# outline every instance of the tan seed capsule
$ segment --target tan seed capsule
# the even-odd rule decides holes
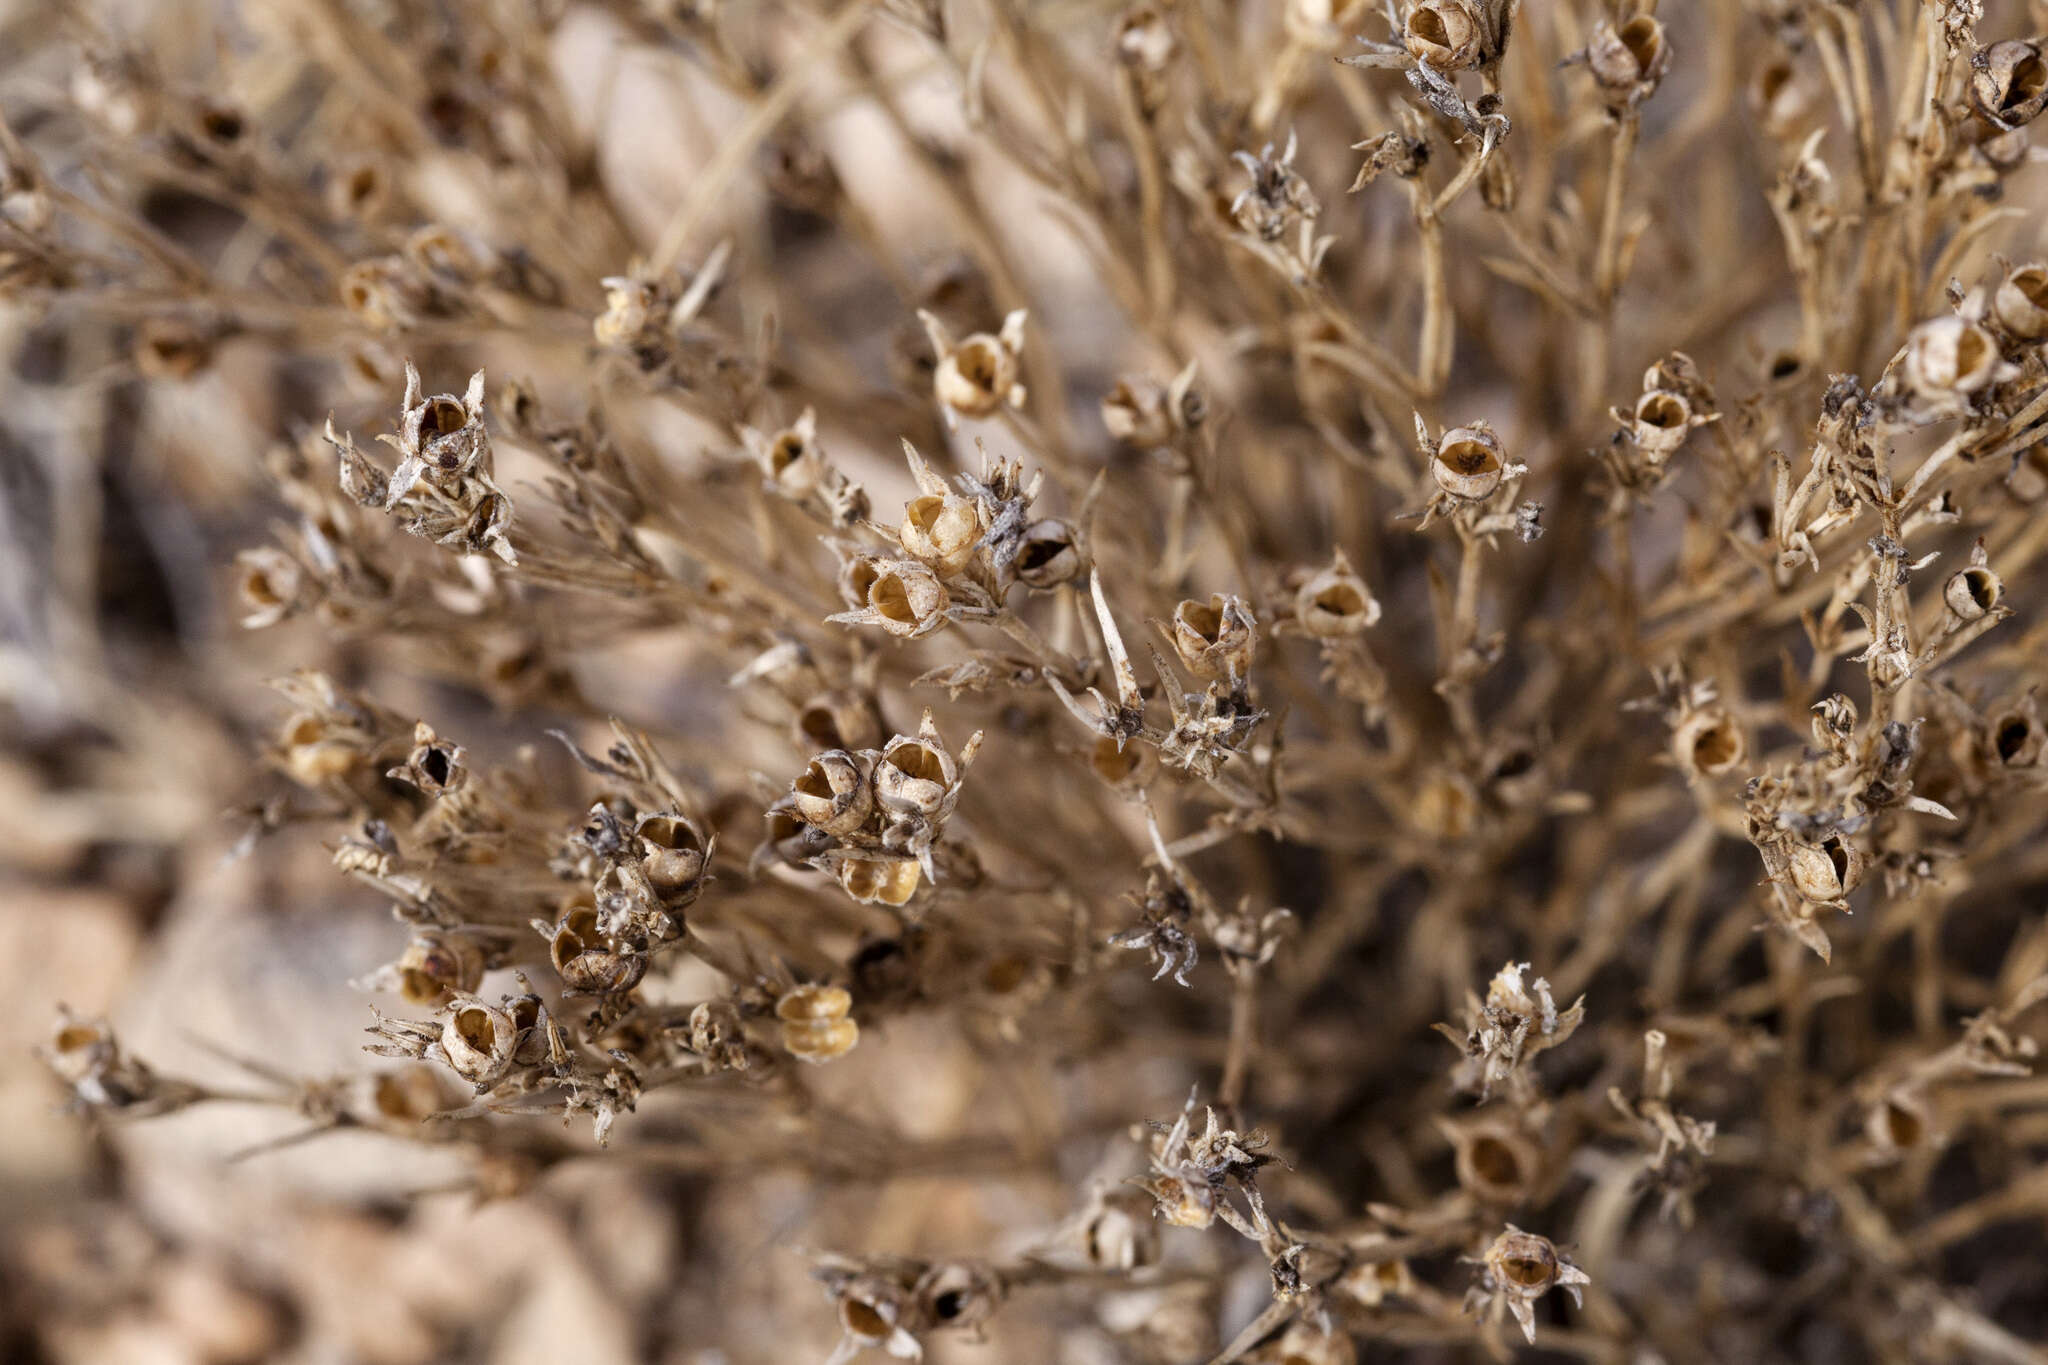
[[[836,750],[816,756],[792,784],[793,807],[798,818],[834,837],[848,836],[866,825],[873,809],[873,790],[867,771],[855,755]]]
[[[1991,724],[1989,734],[1992,751],[2002,765],[2010,767],[2031,766],[2037,762],[2043,749],[2042,727],[2029,707],[1999,715]]]
[[[899,906],[906,904],[916,892],[921,878],[921,868],[914,859],[856,858],[846,858],[839,866],[839,879],[844,890],[860,903]]]
[[[1025,388],[1019,380],[1026,314],[1020,309],[1007,316],[998,334],[975,333],[954,344],[938,318],[927,312],[919,312],[939,359],[933,377],[935,395],[951,420],[954,414],[971,417],[988,417],[1005,405],[1021,408],[1026,398]]]
[[[1444,433],[1431,462],[1431,474],[1438,487],[1454,497],[1469,500],[1481,500],[1492,495],[1502,482],[1505,466],[1501,445],[1496,435],[1485,425],[1455,428]]]
[[[802,984],[779,996],[775,1008],[776,1017],[785,1023],[802,1023],[828,1021],[845,1018],[850,1012],[852,1001],[851,994],[841,987],[823,984]]]
[[[1932,1118],[1924,1101],[1906,1091],[1894,1091],[1869,1109],[1865,1118],[1865,1132],[1873,1147],[1882,1155],[1890,1156],[1918,1148],[1933,1135]]]
[[[1062,519],[1044,519],[1031,525],[1024,533],[1012,564],[1018,580],[1033,589],[1047,590],[1077,579],[1086,567],[1079,547],[1079,533],[1072,524]]]
[[[814,751],[839,749],[852,753],[877,747],[883,738],[882,726],[873,702],[866,694],[849,689],[836,689],[812,697],[798,712],[795,731],[799,744]]]
[[[1447,1133],[1454,1146],[1456,1176],[1464,1189],[1482,1201],[1498,1204],[1515,1204],[1525,1199],[1538,1169],[1537,1155],[1526,1138],[1506,1124],[1482,1122],[1462,1127],[1446,1124]]]
[[[621,952],[602,935],[595,906],[583,905],[571,909],[555,927],[550,937],[550,961],[569,990],[585,994],[607,994],[631,990],[643,978],[647,963],[643,954]]]
[[[1672,753],[1680,768],[1689,775],[1712,777],[1729,771],[1742,762],[1746,752],[1746,743],[1742,729],[1726,711],[1716,707],[1708,707],[1692,712],[1673,730]]]
[[[905,552],[943,576],[958,575],[970,563],[984,531],[975,501],[949,493],[921,496],[908,504],[897,535]]]
[[[675,909],[678,902],[686,903],[701,890],[708,864],[710,847],[705,837],[689,819],[680,815],[652,814],[640,817],[635,830],[642,849],[641,868],[668,908]]]
[[[1481,58],[1482,29],[1475,0],[1416,0],[1409,8],[1403,27],[1403,37],[1407,51],[1417,62],[1440,71],[1456,71],[1477,65]]]
[[[1122,792],[1138,792],[1149,784],[1158,771],[1158,755],[1155,747],[1141,740],[1128,740],[1120,746],[1113,736],[1097,736],[1090,749],[1089,760],[1091,769],[1105,782]]]
[[[809,984],[796,987],[778,1000],[775,1013],[782,1022],[783,1047],[801,1060],[817,1064],[842,1056],[856,1044],[859,1032],[857,1024],[848,1017],[852,999],[844,989],[836,986]]]
[[[1331,566],[1317,572],[1306,579],[1296,593],[1295,610],[1297,622],[1309,635],[1322,639],[1331,639],[1354,635],[1376,624],[1382,614],[1380,605],[1340,552]]]
[[[366,754],[353,737],[338,731],[319,716],[311,713],[298,713],[288,719],[281,731],[279,743],[287,770],[293,779],[306,786],[316,786],[356,771]]]
[[[407,1002],[419,1005],[438,1005],[453,995],[472,993],[480,985],[485,969],[485,954],[473,938],[459,934],[426,933],[412,940],[395,965],[400,994]]]
[[[923,737],[898,736],[890,741],[875,769],[875,791],[883,805],[894,811],[913,812],[929,817],[939,817],[950,807],[958,781],[958,764],[939,744]]]
[[[264,546],[241,551],[236,557],[238,595],[244,609],[241,625],[249,629],[261,629],[286,618],[299,602],[305,577],[298,562],[277,547]]]
[[[2048,60],[2037,43],[2007,39],[1993,44],[1974,58],[1970,92],[1971,106],[1982,117],[2000,128],[2016,128],[2032,122],[2048,104]]]
[[[1864,861],[1862,853],[1836,836],[1830,836],[1820,845],[1794,845],[1788,856],[1789,876],[1795,891],[1805,900],[1819,904],[1831,904],[1839,901],[1860,884]]]
[[[1628,20],[1617,28],[1603,19],[1595,26],[1592,40],[1585,52],[1586,63],[1612,107],[1623,108],[1634,105],[1653,94],[1670,65],[1671,54],[1662,23],[1652,15],[1642,14]]]
[[[1690,402],[1681,394],[1665,390],[1653,390],[1640,396],[1635,407],[1632,433],[1637,444],[1647,452],[1659,456],[1668,456],[1683,444],[1691,429],[1693,413]]]
[[[511,1067],[520,1031],[511,1016],[473,996],[464,997],[447,1016],[439,1043],[451,1069],[480,1089],[487,1089],[503,1077]]]
[[[1204,679],[1239,679],[1249,671],[1256,648],[1256,623],[1244,601],[1234,595],[1213,594],[1206,604],[1189,598],[1177,605],[1172,622],[1172,641],[1183,666]]]
[[[2029,264],[2011,269],[2000,283],[1993,296],[1992,311],[1999,323],[2014,336],[2026,340],[2036,340],[2048,335],[2048,266]]]
[[[886,632],[911,639],[928,633],[943,624],[949,599],[945,588],[930,570],[915,562],[893,561],[882,568],[869,589],[867,605],[875,620]]]
[[[1971,621],[1982,618],[1998,604],[2002,596],[2002,583],[1999,577],[1986,567],[1972,565],[1950,576],[1944,588],[1944,601],[1950,611],[1960,620]]]
[[[1997,372],[2000,356],[1995,342],[1980,325],[1958,316],[1948,315],[1920,323],[1908,337],[1901,374],[1909,390],[1925,398],[1973,394],[1989,384]]]

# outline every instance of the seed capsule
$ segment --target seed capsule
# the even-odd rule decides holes
[[[859,1031],[856,1023],[849,1018],[851,997],[842,987],[810,984],[796,987],[778,1000],[775,1012],[782,1024],[783,1046],[802,1061],[819,1064],[844,1055],[857,1043]]]
[[[1019,380],[1026,314],[1021,308],[1008,314],[998,334],[974,333],[955,345],[945,327],[934,314],[919,310],[938,361],[933,377],[934,391],[950,422],[955,414],[976,418],[992,415],[1004,405],[1022,407],[1027,391]]]
[[[1592,41],[1583,54],[1587,65],[1611,106],[1617,109],[1631,108],[1654,93],[1670,65],[1671,53],[1662,23],[1652,15],[1640,14],[1616,27],[1604,19],[1595,25]]]
[[[1403,27],[1404,43],[1408,52],[1417,62],[1440,71],[1456,71],[1477,65],[1481,56],[1482,27],[1474,0],[1418,0],[1409,7]]]
[[[2048,104],[2048,62],[2037,43],[2014,40],[1997,42],[1974,57],[1970,93],[1971,105],[1979,115],[1999,128],[2017,128],[2033,121]]]
[[[860,903],[899,906],[906,904],[916,892],[921,878],[921,868],[915,859],[873,858],[850,857],[840,862],[838,875],[843,889]]]
[[[2048,268],[2040,264],[2027,264],[2012,269],[1999,284],[1992,301],[1992,314],[2009,333],[2023,340],[2036,340],[2048,335]]]
[[[1297,623],[1310,635],[1324,640],[1354,635],[1376,624],[1381,614],[1380,605],[1340,550],[1330,566],[1306,578],[1296,593],[1295,610]]]
[[[1714,777],[1729,771],[1742,762],[1746,752],[1746,742],[1742,730],[1729,713],[1718,707],[1706,707],[1693,712],[1677,725],[1672,734],[1672,753],[1681,770],[1694,777]]]
[[[438,1005],[453,995],[472,993],[480,985],[485,969],[485,956],[480,945],[468,935],[427,932],[413,939],[395,965],[399,994],[411,1004]]]
[[[1944,588],[1944,601],[1950,611],[1960,620],[1971,621],[1982,618],[1996,606],[2002,597],[2002,580],[1987,567],[1972,565],[1950,576]]]
[[[864,827],[873,809],[873,789],[867,772],[856,756],[837,749],[817,756],[791,785],[795,814],[810,825],[836,837],[845,837]]]
[[[984,530],[975,501],[950,493],[922,495],[907,505],[897,536],[905,552],[943,576],[957,575],[971,562]]]
[[[1999,366],[1999,351],[1993,339],[1980,325],[1958,316],[1948,315],[1920,323],[1908,337],[1902,369],[1903,380],[1910,391],[1926,399],[1973,394],[1990,384]]]
[[[1256,647],[1255,621],[1244,601],[1233,595],[1213,594],[1206,604],[1191,599],[1182,601],[1175,610],[1172,623],[1172,642],[1183,665],[1204,679],[1239,679],[1249,671]]]
[[[603,936],[594,904],[582,904],[572,907],[551,930],[542,922],[535,927],[548,932],[551,962],[569,990],[585,994],[609,994],[631,990],[643,978],[648,960],[642,954],[622,951]]]
[[[1053,518],[1038,521],[1025,530],[1012,564],[1018,580],[1033,589],[1047,590],[1078,578],[1085,567],[1079,545],[1079,535],[1075,527],[1065,520]]]
[[[509,1071],[521,1032],[510,1015],[472,995],[460,997],[444,1023],[439,1045],[451,1069],[482,1091],[491,1087]]]
[[[1795,890],[1805,900],[1820,904],[1832,904],[1840,901],[1860,883],[1865,861],[1861,852],[1837,836],[1829,836],[1821,845],[1794,845],[1788,860],[1790,879]]]
[[[1501,444],[1491,429],[1482,423],[1445,431],[1431,462],[1431,474],[1438,487],[1455,498],[1479,500],[1490,496],[1502,483],[1505,466]]]
[[[709,842],[688,817],[669,814],[642,815],[634,828],[641,847],[641,870],[670,911],[685,907],[702,891],[711,850]]]
[[[880,568],[868,591],[867,608],[873,620],[889,633],[906,638],[913,638],[928,633],[943,624],[949,599],[944,587],[930,570],[913,561],[893,561]]]

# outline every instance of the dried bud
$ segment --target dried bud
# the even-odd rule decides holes
[[[977,501],[949,492],[922,496],[908,503],[897,535],[904,551],[942,576],[956,576],[970,564],[984,532]]]
[[[778,999],[775,1012],[782,1025],[782,1045],[793,1055],[806,1062],[821,1064],[844,1055],[856,1045],[859,1034],[858,1025],[848,1017],[852,997],[841,987],[812,984],[798,986]]]
[[[388,770],[386,776],[409,783],[430,797],[439,797],[460,788],[469,775],[462,761],[465,752],[462,746],[440,739],[432,727],[422,720],[416,723],[412,748],[405,764]]]
[[[1171,632],[1172,643],[1183,665],[1202,679],[1242,679],[1250,668],[1256,648],[1256,622],[1246,604],[1235,595],[1213,594],[1206,604],[1190,599],[1180,602],[1174,613]]]
[[[1998,575],[1985,566],[1973,564],[1950,576],[1944,588],[1944,600],[1947,607],[1960,621],[1971,621],[1980,619],[1997,606],[2002,596],[2002,583]]]
[[[861,612],[843,613],[830,619],[856,621],[876,624],[889,633],[904,638],[916,638],[935,630],[945,622],[949,599],[945,587],[929,569],[914,561],[887,561],[880,564],[868,592],[866,609]]]
[[[2013,336],[2025,340],[2038,340],[2048,335],[2048,266],[2032,263],[2011,269],[1997,287],[1992,300],[1992,313],[2002,327]]]
[[[873,808],[873,792],[868,769],[857,756],[838,749],[816,756],[792,784],[793,810],[799,819],[837,838],[852,834],[866,825]]]
[[[480,1091],[488,1089],[504,1077],[513,1065],[514,1053],[520,1039],[520,1030],[508,1012],[491,1006],[472,994],[458,997],[444,1024],[438,1045],[451,1068]]]
[[[1078,530],[1073,524],[1062,519],[1048,518],[1034,523],[1024,531],[1012,564],[1018,581],[1033,589],[1048,590],[1078,578],[1086,567],[1080,548]]]
[[[1836,904],[1860,883],[1865,864],[1863,853],[1837,835],[1831,835],[1820,845],[1800,844],[1792,846],[1787,859],[1789,876],[1794,889],[1803,899],[1816,904]]]
[[[602,933],[595,904],[574,904],[554,926],[537,920],[534,927],[548,938],[551,963],[570,991],[582,994],[611,994],[631,990],[641,979],[647,967],[647,957],[609,942]]]
[[[916,892],[922,875],[920,866],[915,859],[848,857],[838,863],[838,877],[843,889],[856,900],[864,904],[905,905]]]
[[[1296,619],[1305,632],[1320,639],[1331,639],[1354,635],[1376,624],[1382,608],[1340,550],[1330,566],[1309,576],[1297,591],[1295,601]]]
[[[1995,43],[1974,56],[1970,93],[1971,105],[1978,115],[1997,127],[2009,130],[2032,122],[2048,104],[2048,63],[2037,43],[2009,40]]]
[[[1663,24],[1652,15],[1640,13],[1617,28],[1604,19],[1596,23],[1590,45],[1580,54],[1610,104],[1615,110],[1631,108],[1654,93],[1670,64],[1671,56]]]
[[[400,257],[386,256],[357,262],[344,271],[339,282],[339,293],[344,306],[372,329],[386,332],[399,331],[415,325],[428,307],[431,295]]]
[[[1482,45],[1484,30],[1476,0],[1416,0],[1409,6],[1403,27],[1403,36],[1407,51],[1417,62],[1440,71],[1454,71],[1476,66],[1483,56]]]
[[[1731,770],[1741,763],[1746,753],[1746,740],[1741,727],[1727,711],[1716,705],[1693,710],[1673,730],[1671,748],[1674,759],[1689,778],[1716,777]]]
[[[1027,394],[1020,380],[1021,358],[1027,314],[1021,308],[1007,315],[998,334],[976,333],[955,344],[943,323],[926,309],[919,312],[939,361],[933,375],[934,392],[950,424],[956,414],[976,418],[991,416],[1005,404],[1021,408]]]
[[[2000,357],[1996,343],[1981,325],[1958,316],[1946,315],[1919,324],[1907,337],[1901,371],[1907,390],[1924,399],[1942,399],[1973,394],[1990,384],[1998,372]]]
[[[1442,491],[1456,498],[1476,501],[1490,496],[1501,484],[1505,471],[1505,462],[1500,442],[1490,427],[1483,423],[1448,430],[1437,444],[1431,463],[1431,476]]]
[[[641,870],[668,910],[686,907],[701,891],[707,875],[711,844],[693,822],[683,815],[658,813],[641,816],[634,829],[641,849]]]

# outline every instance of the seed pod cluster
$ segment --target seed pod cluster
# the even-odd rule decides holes
[[[787,808],[790,818],[824,839],[824,845],[802,859],[810,865],[833,871],[849,895],[861,902],[900,906],[908,902],[922,880],[936,876],[931,854],[959,798],[962,782],[983,737],[978,730],[956,755],[946,746],[929,711],[925,711],[916,734],[896,734],[879,749],[830,750],[815,756],[793,782]]]

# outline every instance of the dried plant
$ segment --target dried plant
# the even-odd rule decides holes
[[[1257,0],[274,0],[62,1],[0,10],[0,310],[12,364],[0,417],[0,858],[44,1083],[0,1086],[20,1155],[0,1158],[0,1354],[27,1360],[846,1362],[859,1358],[1304,1365],[1545,1355],[1599,1361],[2048,1361],[2048,1008],[2048,611],[2048,157],[2048,5],[2036,0]]]

